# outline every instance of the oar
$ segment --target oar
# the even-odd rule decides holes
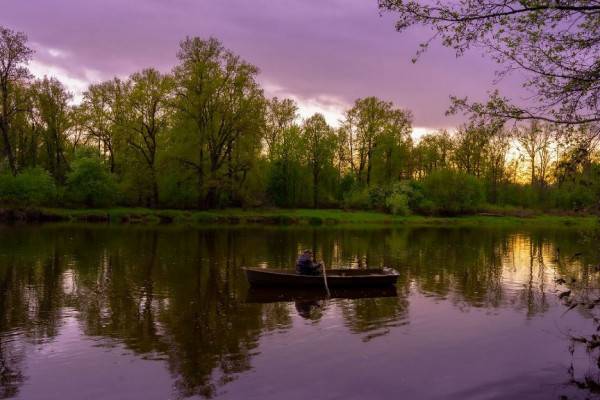
[[[324,262],[321,264],[323,273],[325,287],[327,292],[327,296],[329,297],[331,296],[330,293],[328,286],[326,271],[325,265]]]

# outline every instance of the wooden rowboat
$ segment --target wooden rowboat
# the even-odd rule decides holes
[[[397,271],[385,268],[387,269],[364,269],[360,270],[344,269],[338,269],[326,270],[327,281],[329,288],[344,287],[381,287],[394,285],[397,281],[399,275]],[[294,270],[281,270],[258,268],[243,268],[251,286],[296,287],[324,287],[324,277],[321,275],[305,275],[299,274]]]

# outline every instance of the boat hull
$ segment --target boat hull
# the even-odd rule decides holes
[[[328,288],[353,287],[357,288],[364,287],[382,287],[395,285],[398,278],[398,272],[391,270],[330,270],[326,271]],[[290,270],[274,270],[255,268],[244,268],[248,280],[251,286],[290,287],[324,287],[324,277],[320,275],[315,276],[298,274],[294,271]]]
[[[360,288],[352,287],[331,288],[329,295],[324,287],[306,287],[308,288],[292,287],[254,286],[250,287],[246,295],[246,303],[264,303],[287,302],[304,302],[317,301],[325,299],[348,299],[352,300],[359,299],[395,297],[397,296],[396,286],[390,285],[379,287],[364,287]]]

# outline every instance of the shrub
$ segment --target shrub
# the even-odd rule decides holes
[[[423,195],[429,202],[421,201],[421,212],[445,215],[456,215],[472,213],[478,210],[484,199],[484,191],[482,183],[474,177],[466,174],[449,170],[441,170],[432,173],[422,181]]]
[[[396,215],[401,215],[403,216],[410,215],[411,211],[409,204],[409,199],[407,195],[401,193],[395,192],[388,197],[386,201],[386,205],[390,213]]]
[[[343,202],[345,194],[350,193],[355,186],[357,185],[356,180],[352,174],[345,174],[342,178],[339,184],[337,198],[338,196],[338,201],[339,200]]]
[[[567,183],[553,189],[551,194],[553,206],[560,209],[578,211],[588,208],[591,208],[595,206],[597,201],[597,196],[591,187],[575,183]]]
[[[418,181],[410,180],[406,180],[397,183],[393,186],[392,190],[392,194],[396,193],[404,195],[407,197],[409,209],[413,211],[417,211],[420,207],[424,201],[422,185]]]
[[[72,170],[67,176],[67,199],[77,205],[84,205],[90,207],[104,207],[112,205],[117,197],[116,185],[112,176],[106,169],[101,160],[97,157],[85,156],[74,161],[71,166]]]
[[[369,208],[377,210],[384,211],[387,207],[387,198],[390,194],[388,190],[384,187],[380,186],[373,186],[368,189],[369,203]]]
[[[369,209],[370,205],[370,200],[369,191],[365,188],[363,189],[355,189],[351,191],[344,197],[343,204],[344,208],[349,209],[357,209],[364,210]]]
[[[303,180],[304,175],[300,165],[295,161],[287,163],[280,161],[276,161],[271,167],[268,172],[266,186],[266,191],[268,198],[272,201],[274,205],[281,207],[294,207],[305,202],[312,202],[312,192],[309,190],[304,190],[310,187]]]
[[[289,206],[290,202],[289,194],[287,188],[288,183],[286,179],[285,171],[280,162],[275,162],[268,171],[267,187],[266,188],[268,196],[276,206],[282,207]]]
[[[15,205],[37,206],[44,205],[51,205],[56,201],[57,191],[54,181],[50,174],[42,168],[37,167],[28,169],[14,177],[11,175],[4,175],[0,177],[0,200],[7,203]]]
[[[172,208],[192,208],[197,206],[198,199],[197,188],[194,181],[194,177],[186,180],[180,179],[177,175],[170,173],[161,180],[161,189],[160,193],[161,197],[161,203],[167,207]]]
[[[386,211],[395,215],[410,215],[413,210],[417,210],[419,205],[422,201],[422,194],[417,182],[406,180],[393,184],[386,197]]]

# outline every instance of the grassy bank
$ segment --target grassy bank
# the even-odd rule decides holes
[[[347,224],[404,224],[414,226],[473,226],[486,225],[509,226],[566,226],[589,227],[600,226],[600,219],[596,216],[569,216],[547,215],[512,216],[508,215],[480,215],[450,218],[417,216],[395,216],[379,212],[297,209],[292,210],[270,209],[247,210],[233,209],[206,211],[160,210],[141,208],[79,209],[34,208],[23,209],[9,208],[0,208],[0,220],[6,222],[85,222],[127,224],[169,224],[173,223],[186,224],[260,224],[283,225],[305,224],[316,225]]]

